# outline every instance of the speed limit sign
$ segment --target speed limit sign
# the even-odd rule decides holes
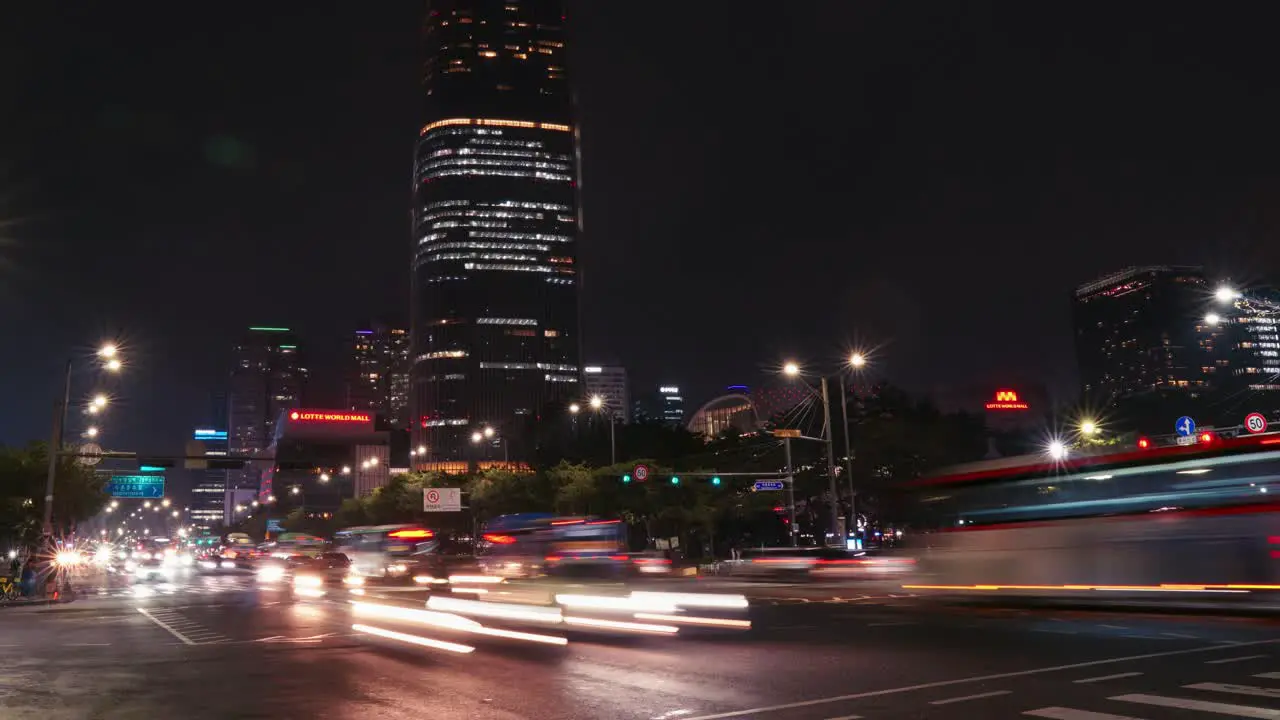
[[[633,468],[633,475],[638,482],[642,482],[646,481],[649,473],[649,469],[646,465],[638,464]]]
[[[1254,412],[1248,415],[1245,419],[1245,427],[1248,432],[1255,434],[1265,432],[1268,425],[1266,418],[1262,414]]]

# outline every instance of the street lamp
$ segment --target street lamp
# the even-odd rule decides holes
[[[290,488],[290,493],[294,495],[300,494],[301,490],[298,486],[294,486]]]
[[[90,426],[85,430],[85,436],[91,438],[95,438],[99,433],[98,427]]]
[[[789,377],[796,377],[800,375],[800,366],[794,362],[786,362],[783,367],[783,374]]]
[[[421,456],[427,454],[427,447],[424,445],[419,445],[417,448],[417,454]]]
[[[102,394],[96,394],[92,400],[92,406],[102,410],[108,403],[108,399],[106,395]]]
[[[171,503],[170,499],[166,498],[164,498],[161,503],[164,507],[168,507],[172,504]]]
[[[1240,297],[1240,293],[1228,286],[1223,285],[1216,289],[1214,293],[1214,296],[1217,301],[1221,303],[1228,303]]]
[[[144,501],[143,506],[145,508],[149,508],[151,507],[151,503],[148,499],[148,501]]]
[[[495,434],[495,430],[491,427],[486,426],[483,431],[484,437],[487,438],[492,438]]]
[[[1207,325],[1216,326],[1221,320],[1221,316],[1216,313],[1211,312],[1205,316],[1204,320]]]
[[[838,502],[838,491],[836,485],[834,460],[833,437],[830,408],[829,390],[827,377],[823,375],[820,382],[820,396],[823,404],[824,420],[824,429],[827,460],[827,469],[832,508],[830,532],[832,536],[839,536],[839,518],[837,514]],[[783,365],[783,373],[790,377],[798,377],[801,373],[801,368],[796,362],[788,361]],[[843,377],[840,382],[843,388]]]
[[[474,444],[479,444],[484,438],[483,434],[479,431],[474,431],[471,435],[471,442]]]
[[[341,469],[341,474],[345,475],[349,475],[353,469],[348,465],[344,465]]]
[[[611,465],[617,464],[616,453],[615,416],[612,411],[606,413],[609,419],[610,435]],[[601,410],[607,409],[605,398],[598,394],[590,397],[588,401],[588,405],[599,414]],[[581,408],[575,403],[570,406],[570,412],[576,414]]]
[[[1066,458],[1068,451],[1067,447],[1062,441],[1055,439],[1049,442],[1046,448],[1046,451],[1050,458],[1056,461],[1060,461]]]
[[[325,483],[330,482],[330,475],[327,473],[320,473],[319,478],[320,482]]]
[[[581,409],[580,405],[577,403],[571,403],[568,407],[569,412],[575,415],[579,413]]]
[[[1095,421],[1086,419],[1080,423],[1079,430],[1080,434],[1087,437],[1093,436],[1099,432],[1099,427]]]
[[[171,516],[175,518],[179,517],[179,511],[175,510],[171,511]]]

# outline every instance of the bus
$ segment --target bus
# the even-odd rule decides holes
[[[333,543],[334,549],[351,560],[350,572],[362,584],[373,582],[393,584],[411,584],[421,578],[448,577],[448,569],[463,553],[456,543],[423,526],[415,524],[394,524],[390,525],[352,527],[335,532]]]
[[[1144,438],[1134,446],[1052,460],[1047,456],[1026,456],[956,467],[907,484],[907,505],[920,576],[905,588],[917,591],[1115,597],[1122,594],[1155,598],[1165,593],[1240,599],[1280,589],[1280,432],[1227,438],[1210,432],[1193,437],[1189,444],[1163,445]]]
[[[534,577],[550,575],[595,577],[621,575],[630,571],[632,558],[627,552],[627,532],[621,521],[582,516],[567,517],[541,513],[525,513],[499,516],[487,522],[481,537],[479,563],[485,574],[509,577]]]

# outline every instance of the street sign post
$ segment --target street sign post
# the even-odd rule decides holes
[[[643,482],[647,480],[649,473],[649,469],[647,465],[641,464],[637,464],[633,469],[633,475],[637,482]]]
[[[428,512],[452,512],[461,510],[461,490],[457,488],[426,488],[424,492],[424,502],[423,511]]]
[[[1188,416],[1181,416],[1175,423],[1175,431],[1178,436],[1183,437],[1189,437],[1194,435],[1196,430],[1196,425],[1193,419]]]
[[[785,481],[779,480],[769,480],[767,481],[756,481],[753,485],[753,491],[757,492],[762,491],[779,491],[784,489],[786,485]]]
[[[108,493],[111,497],[126,499],[158,499],[163,498],[165,480],[163,475],[118,475],[112,477],[108,484]]]
[[[94,466],[100,463],[102,459],[103,449],[101,446],[95,443],[85,443],[79,447],[78,457],[77,460],[81,465],[88,466]]]
[[[1255,412],[1248,415],[1245,419],[1245,428],[1248,432],[1253,434],[1262,433],[1267,430],[1268,424],[1266,417],[1260,413]]]

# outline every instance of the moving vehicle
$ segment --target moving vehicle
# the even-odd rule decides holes
[[[595,577],[628,575],[632,570],[632,558],[626,551],[626,527],[618,520],[604,520],[591,517],[567,517],[541,513],[527,513],[499,516],[486,524],[479,553],[479,565],[485,574],[513,578],[549,575]]]
[[[334,537],[334,551],[350,558],[350,574],[364,581],[394,584],[414,584],[414,577],[447,577],[449,560],[446,556],[449,545],[432,530],[415,524],[395,524],[390,525],[353,527],[338,531]]]
[[[1206,598],[1238,599],[1280,589],[1280,537],[1275,530],[1280,477],[1280,432],[1228,438],[1205,432],[1173,445],[1140,438],[1136,446],[1065,457],[1029,456],[957,467],[911,484],[909,508],[921,533],[915,535],[922,576],[908,588],[938,592],[1014,593],[1073,597],[1139,595],[1147,599],[1180,593]]]

